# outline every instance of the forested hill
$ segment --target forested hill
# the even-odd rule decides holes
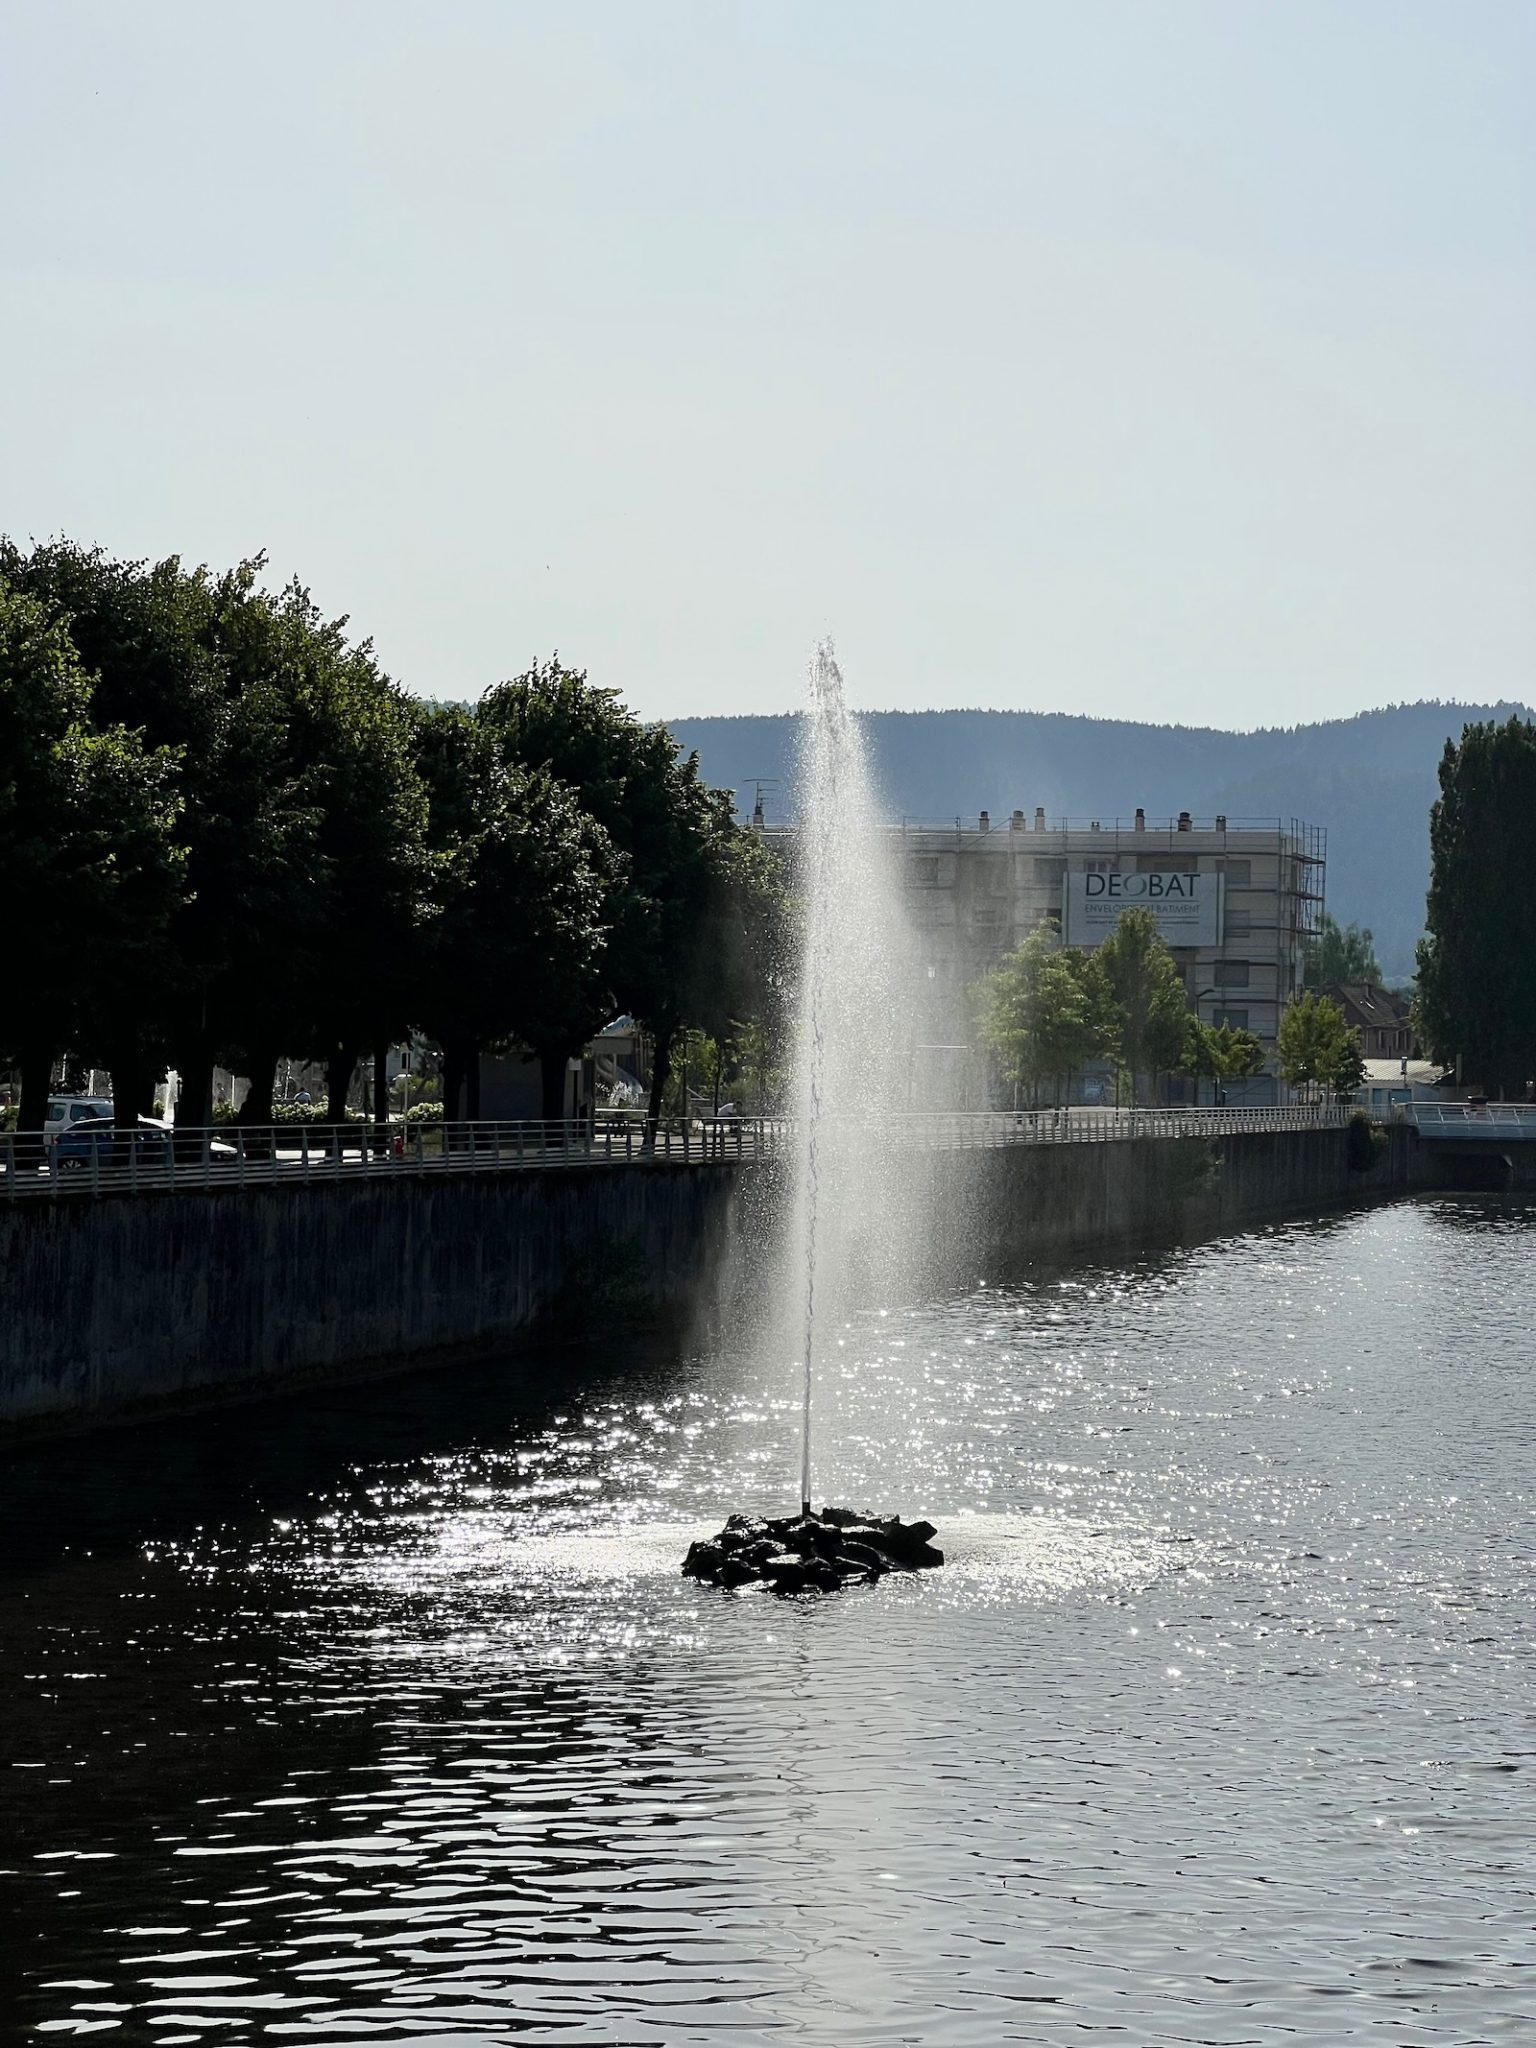
[[[892,812],[925,819],[971,817],[984,807],[996,818],[1042,803],[1051,815],[1129,817],[1140,804],[1155,818],[1186,809],[1205,815],[1296,817],[1328,829],[1328,906],[1341,921],[1371,926],[1387,974],[1408,974],[1422,923],[1428,867],[1427,822],[1442,745],[1470,720],[1534,715],[1523,706],[1417,703],[1314,725],[1240,733],[1021,711],[880,712],[865,715],[885,795]],[[668,720],[679,742],[698,751],[706,778],[743,792],[747,809],[754,777],[778,780],[764,801],[769,817],[784,815],[790,788],[794,717],[786,715]]]

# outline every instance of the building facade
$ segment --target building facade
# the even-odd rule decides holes
[[[1250,1030],[1272,1051],[1283,1007],[1302,987],[1307,946],[1324,908],[1325,832],[1294,820],[1178,817],[1154,823],[1138,811],[1130,821],[1048,820],[1043,810],[1017,811],[996,825],[988,816],[942,826],[904,822],[901,832],[907,902],[934,979],[960,989],[976,981],[1042,922],[1054,920],[1069,945],[1094,945],[1107,936],[1120,912],[1133,906],[1151,909],[1184,979],[1192,1008],[1206,1023],[1228,1023]]]
[[[1340,1005],[1350,1026],[1359,1033],[1363,1055],[1369,1060],[1408,1060],[1413,1054],[1413,1036],[1408,1002],[1401,995],[1373,983],[1333,984],[1321,991]]]
[[[1177,817],[1154,822],[1138,810],[1130,820],[1051,820],[1039,809],[994,821],[986,812],[940,824],[906,820],[890,829],[899,848],[906,903],[926,975],[915,992],[913,1024],[927,1078],[920,1077],[913,1096],[981,1100],[981,1064],[961,1038],[973,1035],[965,993],[1042,923],[1053,923],[1068,944],[1092,946],[1108,935],[1123,909],[1150,908],[1184,980],[1191,1007],[1205,1023],[1239,1026],[1259,1038],[1272,1071],[1250,1083],[1230,1083],[1228,1099],[1261,1102],[1277,1098],[1272,1056],[1283,1007],[1302,989],[1308,943],[1317,932],[1324,904],[1326,834],[1297,820]],[[794,827],[762,824],[760,811],[753,822],[792,855]]]

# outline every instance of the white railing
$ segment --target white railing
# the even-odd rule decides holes
[[[140,1124],[132,1131],[83,1124],[54,1138],[35,1133],[0,1133],[0,1194],[12,1199],[309,1184],[405,1176],[757,1161],[778,1157],[792,1145],[794,1125],[788,1118],[669,1119],[652,1135],[639,1120],[390,1124],[291,1124],[255,1127],[227,1124],[195,1129]],[[1335,1126],[1348,1114],[1343,1108],[1296,1106],[1281,1108],[1112,1109],[1108,1108],[894,1114],[828,1120],[825,1142],[873,1151],[939,1151],[1166,1137],[1202,1137]]]
[[[1266,1131],[1339,1127],[1348,1117],[1347,1107],[1292,1105],[1260,1108],[1222,1107],[1144,1109],[1080,1106],[1038,1110],[922,1113],[870,1122],[847,1118],[840,1127],[855,1141],[862,1132],[880,1132],[919,1149],[997,1148],[1017,1144],[1045,1144],[1173,1137],[1210,1137]]]

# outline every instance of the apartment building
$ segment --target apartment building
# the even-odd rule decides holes
[[[1302,986],[1306,943],[1318,926],[1324,899],[1326,833],[1295,820],[1178,817],[1152,822],[1139,810],[1131,820],[1051,820],[1039,809],[994,822],[987,814],[942,825],[905,821],[900,828],[907,898],[933,980],[954,990],[974,982],[1043,920],[1055,920],[1067,944],[1093,946],[1106,937],[1122,910],[1135,906],[1151,909],[1183,975],[1192,1005],[1205,1022],[1241,1025],[1272,1048],[1283,1007]]]

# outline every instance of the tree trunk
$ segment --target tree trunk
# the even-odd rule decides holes
[[[375,1150],[388,1152],[389,1085],[387,1069],[388,1055],[387,1042],[375,1045],[373,1056],[373,1106]]]
[[[563,1045],[557,1048],[542,1048],[538,1054],[541,1071],[541,1116],[546,1123],[561,1123],[566,1115],[566,1079],[570,1048]]]
[[[442,1046],[442,1094],[444,1123],[450,1125],[455,1124],[462,1120],[468,1053],[466,1042],[456,1039],[444,1039]]]
[[[204,1040],[199,1035],[185,1045],[173,1047],[173,1059],[179,1082],[174,1115],[176,1157],[196,1161],[203,1156],[207,1138],[201,1135],[212,1122],[212,1087],[213,1057]]]
[[[466,1074],[466,1111],[468,1120],[472,1123],[479,1121],[481,1116],[481,1060],[479,1043],[475,1042],[469,1047]]]
[[[651,1087],[646,1123],[646,1144],[653,1149],[660,1122],[667,1084],[670,1078],[672,1050],[676,1032],[675,1027],[668,1026],[656,1030],[653,1047]]]
[[[257,1046],[247,1050],[246,1057],[249,1083],[248,1092],[236,1117],[241,1126],[258,1129],[272,1125],[278,1053],[269,1047]]]
[[[175,1123],[187,1130],[203,1130],[212,1123],[213,1057],[205,1044],[196,1042],[177,1051],[175,1062],[179,1078],[179,1087],[175,1111]]]
[[[16,1171],[36,1172],[43,1162],[42,1132],[46,1119],[47,1100],[50,1094],[54,1056],[52,1046],[22,1046],[17,1065],[22,1080],[15,1147]]]
[[[251,1135],[242,1139],[247,1157],[269,1157],[278,1053],[270,1047],[256,1046],[247,1049],[245,1056],[249,1084],[247,1094],[236,1116],[237,1127]]]
[[[116,1118],[125,1127],[131,1127],[140,1115],[152,1116],[154,1107],[154,1076],[142,1044],[135,1036],[116,1041],[109,1045],[107,1063]]]
[[[41,1132],[45,1123],[47,1102],[50,1094],[54,1055],[51,1047],[31,1046],[22,1048],[18,1063],[21,1080],[21,1093],[17,1127],[18,1131]]]
[[[353,1045],[334,1048],[326,1059],[327,1096],[326,1121],[334,1125],[344,1124],[346,1120],[347,1098],[357,1061],[357,1048]]]

